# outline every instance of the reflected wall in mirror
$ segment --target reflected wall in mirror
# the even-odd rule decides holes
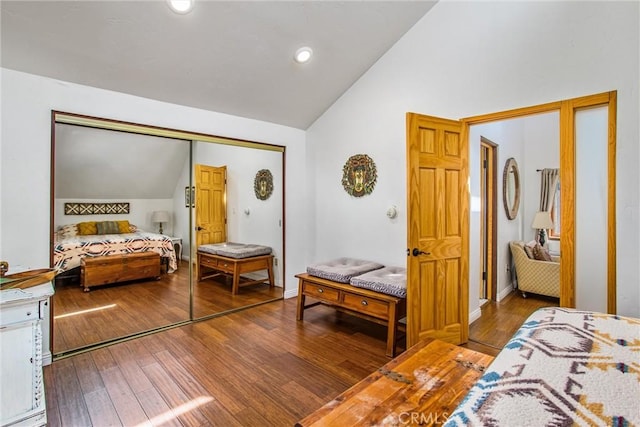
[[[52,138],[52,264],[64,272],[58,276],[52,307],[52,336],[54,357],[82,349],[172,325],[282,298],[282,266],[284,261],[283,174],[284,151],[282,147],[76,115],[54,111],[54,134]],[[223,195],[228,235],[224,239],[263,244],[273,249],[276,279],[273,287],[259,283],[241,288],[232,296],[233,271],[225,271],[217,277],[203,281],[204,289],[196,284],[195,228],[199,197],[196,190],[192,204],[185,204],[185,188],[196,187],[194,167],[196,163],[224,165],[229,169],[228,186]],[[280,196],[261,205],[247,201],[245,194],[253,194],[253,178],[260,167],[274,170],[274,193]],[[130,214],[119,214],[109,211],[92,215],[64,215],[64,202],[92,203],[119,202],[130,203]],[[152,214],[159,211],[169,212],[170,221],[163,224],[163,234],[159,234],[158,224],[152,223]],[[264,272],[257,271],[239,277],[244,284]]]
[[[241,251],[243,245],[252,250],[256,247],[270,248],[271,258],[261,261],[259,256],[228,260],[230,253],[224,253],[218,257],[210,253],[193,259],[204,262],[216,261],[217,265],[198,266],[194,289],[194,317],[198,318],[214,312],[225,311],[271,299],[283,298],[282,262],[283,256],[283,161],[281,152],[266,150],[248,150],[242,147],[195,141],[193,155],[195,165],[193,181],[196,188],[193,241],[198,242],[196,250],[203,245],[213,244],[217,248],[220,242],[226,242],[233,251]],[[268,168],[272,172],[274,185],[271,197],[266,200],[258,200],[255,195],[254,182],[257,171]],[[225,169],[226,183],[222,197],[216,195],[218,190],[207,181],[215,181],[216,170]],[[226,225],[226,239],[220,239],[217,234],[209,232],[216,229],[216,218],[224,217]],[[238,274],[238,287],[234,295],[234,280]],[[267,266],[271,266],[273,285],[270,281]],[[247,271],[240,273],[234,268]],[[218,214],[220,208],[225,210]]]
[[[510,158],[506,161],[503,173],[503,201],[506,214],[508,219],[512,220],[516,218],[518,213],[520,198],[520,180],[518,166],[516,161],[514,158]]]

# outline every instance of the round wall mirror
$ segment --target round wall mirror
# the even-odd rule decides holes
[[[503,200],[506,214],[508,219],[512,220],[516,218],[518,212],[520,196],[520,183],[518,165],[514,158],[509,158],[505,164],[503,175]]]

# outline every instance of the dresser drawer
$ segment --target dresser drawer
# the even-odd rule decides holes
[[[328,301],[338,302],[340,293],[338,290],[327,287],[320,285],[309,283],[304,283],[303,293],[308,296]]]
[[[40,319],[39,303],[36,301],[25,304],[4,307],[2,310],[1,319],[3,326],[34,320]]]
[[[374,299],[358,295],[345,292],[344,297],[342,302],[344,307],[356,310],[359,312],[380,318],[387,319],[388,315],[388,303]]]

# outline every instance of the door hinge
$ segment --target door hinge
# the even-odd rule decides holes
[[[484,160],[483,161],[483,168],[486,169],[488,168],[488,160],[486,159]]]
[[[487,273],[485,270],[482,274],[482,280],[485,281],[487,280]]]

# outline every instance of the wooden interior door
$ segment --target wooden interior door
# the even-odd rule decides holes
[[[468,142],[463,132],[464,126],[458,121],[407,113],[408,248],[407,313],[407,346],[411,346],[425,338],[435,338],[455,344],[466,342],[468,335],[468,239],[469,229]]]
[[[226,166],[218,167],[209,166],[201,164],[195,164],[195,203],[196,247],[204,244],[225,242],[227,238],[226,186]]]

